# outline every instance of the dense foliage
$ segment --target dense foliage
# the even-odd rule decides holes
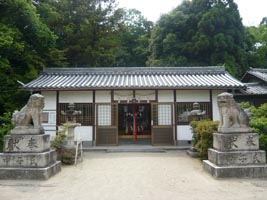
[[[139,11],[135,10],[115,9],[115,0],[60,0],[56,1],[52,0],[39,0],[36,5],[42,19],[58,37],[57,43],[57,47],[65,52],[67,63],[71,66],[88,66],[95,67],[100,66],[104,67],[109,66],[144,66],[146,61],[147,53],[148,40],[150,36],[150,30],[153,24],[144,18]]]
[[[219,123],[218,121],[212,121],[206,120],[204,121],[194,121],[190,123],[190,124],[193,129],[193,142],[192,146],[196,148],[197,152],[202,159],[207,159],[208,157],[208,149],[211,148],[212,148],[213,142],[213,133],[217,131]]]
[[[3,150],[3,146],[4,138],[5,135],[9,135],[11,130],[13,127],[13,126],[10,119],[11,119],[11,113],[4,113],[4,115],[2,116],[0,116],[0,152],[4,151]]]
[[[50,58],[55,56],[55,61],[58,57],[54,55],[55,53],[60,54],[60,51],[55,48],[57,36],[50,30],[48,26],[41,21],[35,7],[30,0],[0,0],[0,77],[0,115],[7,111],[11,111],[21,106],[26,101],[27,95],[17,91],[18,85],[17,80],[24,82],[28,82],[37,76],[40,70],[50,62],[52,62]]]
[[[182,65],[189,66],[199,65],[203,66],[212,65],[225,65],[230,72],[235,75],[244,72],[247,67],[245,56],[246,47],[245,32],[239,13],[237,6],[233,0],[194,0],[190,1],[185,1],[175,9],[169,13],[162,16],[153,30],[150,47],[151,49],[151,55],[148,61],[149,65],[180,66]]]
[[[265,103],[263,104],[257,108],[253,106],[249,109],[251,116],[250,124],[253,130],[253,132],[255,132],[259,134],[259,141],[260,149],[267,151],[267,103]]]
[[[266,67],[267,65],[267,21],[267,17],[265,17],[260,24],[260,26],[258,27],[247,27],[248,34],[250,38],[249,39],[249,40],[252,45],[252,47],[248,55],[248,61],[250,66],[253,67]]]

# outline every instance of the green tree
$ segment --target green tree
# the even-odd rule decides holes
[[[111,66],[115,59],[115,50],[118,44],[115,39],[114,29],[111,25],[110,19],[114,12],[115,0],[60,0],[56,1],[52,0],[39,0],[37,8],[40,14],[41,18],[59,38],[57,42],[57,47],[66,53],[67,62],[72,66]]]
[[[18,85],[17,80],[24,82],[31,80],[37,76],[42,67],[46,66],[50,57],[52,57],[55,52],[56,35],[52,33],[48,27],[43,23],[41,21],[36,11],[35,7],[30,0],[0,0],[0,71],[1,69],[0,78],[0,115],[4,113],[4,111],[9,111],[21,106],[27,98],[27,94],[22,95],[22,93],[17,91]]]
[[[114,66],[125,66],[129,67],[136,66],[145,66],[146,64],[147,58],[149,54],[148,48],[150,35],[151,35],[151,31],[153,26],[153,22],[149,21],[142,16],[141,12],[135,9],[130,9],[128,10],[120,8],[122,9],[118,9],[114,12],[113,19],[113,25],[116,31],[117,41],[119,45],[116,52],[116,57],[115,61]]]
[[[0,152],[2,152],[4,143],[4,136],[10,134],[10,132],[13,127],[11,120],[11,113],[4,113],[3,116],[0,116]]]
[[[253,130],[253,132],[255,132],[259,134],[259,141],[260,149],[265,150],[266,152],[267,148],[267,103],[265,103],[263,104],[257,108],[256,108],[252,106],[249,110],[251,114],[251,119],[250,124]]]
[[[267,66],[267,58],[266,60],[267,54],[267,18],[263,18],[261,23],[260,23],[259,27],[251,26],[253,27],[247,27],[247,31],[249,35],[251,44],[252,42],[252,47],[248,53],[249,59],[249,65],[252,67],[261,67],[266,68]]]
[[[193,0],[191,1],[185,1],[179,6],[169,13],[162,16],[156,24],[152,32],[150,47],[151,54],[148,61],[148,65],[165,66],[184,66],[201,65],[205,66],[210,65],[226,65],[226,68],[235,75],[241,74],[247,69],[246,50],[246,44],[245,31],[239,13],[237,6],[232,0]]]

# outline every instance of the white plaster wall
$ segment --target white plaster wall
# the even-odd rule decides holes
[[[44,107],[43,111],[49,113],[48,116],[49,114],[48,121],[49,119],[48,123],[42,124],[44,128],[45,132],[45,134],[47,134],[51,136],[51,141],[52,139],[52,138],[56,136],[56,91],[42,91],[41,93],[44,97],[45,106]]]
[[[93,92],[91,91],[60,91],[59,94],[59,103],[92,103],[93,101]]]
[[[92,126],[83,126],[79,127],[76,127],[74,131],[74,139],[76,142],[79,135],[80,132],[80,136],[82,140],[83,141],[92,141],[93,130]]]
[[[110,103],[111,101],[111,91],[96,91],[95,94],[95,99],[96,103]]]
[[[188,125],[178,125],[177,128],[177,135],[178,141],[181,140],[191,141],[192,139],[193,134],[190,126]]]
[[[225,90],[213,90],[212,93],[212,99],[213,115],[213,119],[214,121],[219,120],[219,111],[217,103],[217,96],[222,93],[227,91]]]
[[[93,127],[91,126],[77,126],[79,127],[75,127],[74,132],[74,139],[76,142],[79,135],[80,133],[80,137],[82,138],[82,141],[92,141],[92,139]],[[59,126],[59,130],[61,130],[64,128],[61,126]]]
[[[176,101],[179,102],[209,102],[210,100],[209,90],[177,90],[176,93]]]
[[[135,93],[137,100],[149,101],[154,100],[152,101],[156,100],[155,90],[136,90]]]
[[[133,96],[133,91],[131,90],[115,90],[114,93],[114,100],[117,101],[122,101],[131,100]]]
[[[158,93],[158,102],[174,102],[174,94],[173,90],[159,90]]]
[[[44,98],[45,105],[43,110],[56,110],[56,91],[44,91],[40,94],[43,95],[45,99]]]

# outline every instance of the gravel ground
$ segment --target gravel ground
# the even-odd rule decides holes
[[[198,200],[260,200],[267,200],[267,179],[215,179],[202,170],[202,164],[199,160],[188,157],[184,151],[169,151],[164,153],[146,153],[142,152],[132,153],[115,153],[93,152],[85,152],[84,161],[76,166],[64,166],[59,174],[45,181],[38,181],[0,180],[0,200],[85,200],[121,200]]]

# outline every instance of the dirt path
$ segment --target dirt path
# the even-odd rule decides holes
[[[121,200],[203,200],[255,200],[267,200],[267,179],[222,179],[216,180],[202,170],[202,163],[197,159],[189,158],[184,151],[170,151],[165,153],[112,153],[94,152],[86,153],[83,163],[80,163],[76,166],[64,166],[60,173],[46,181],[8,181],[0,180],[0,200],[75,200]]]

